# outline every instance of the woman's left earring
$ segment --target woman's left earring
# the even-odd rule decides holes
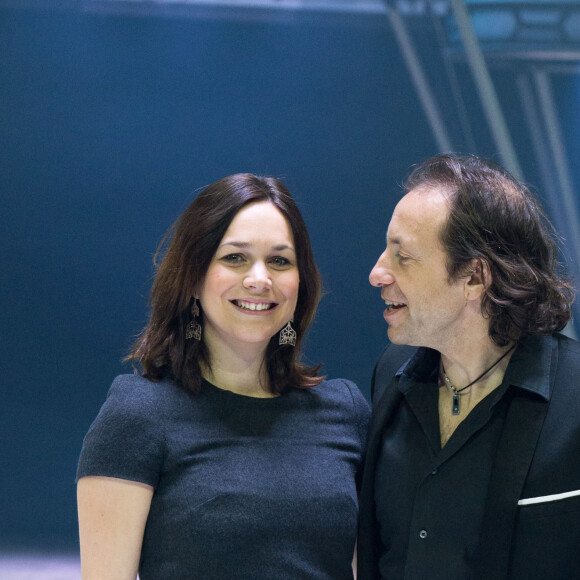
[[[194,301],[191,308],[192,317],[191,321],[187,324],[186,328],[185,335],[186,340],[193,338],[198,341],[202,340],[201,339],[202,333],[202,327],[197,318],[198,318],[200,312],[196,297]]]
[[[292,328],[290,320],[285,327],[280,331],[279,336],[279,345],[289,344],[292,346],[296,346],[297,335],[296,331]]]

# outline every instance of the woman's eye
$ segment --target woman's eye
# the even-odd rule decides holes
[[[226,262],[232,264],[237,264],[242,262],[243,260],[243,256],[239,254],[229,254],[220,259]]]
[[[276,267],[283,267],[289,265],[290,265],[290,261],[288,259],[281,256],[276,256],[272,258],[271,258],[270,262]]]

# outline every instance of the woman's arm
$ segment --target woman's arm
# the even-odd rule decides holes
[[[144,531],[153,495],[153,488],[147,484],[115,478],[90,476],[79,479],[77,489],[82,580],[135,580],[137,575]]]

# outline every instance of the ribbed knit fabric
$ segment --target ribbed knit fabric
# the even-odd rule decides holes
[[[325,381],[313,389],[296,389],[279,397],[264,399],[241,396],[206,383],[198,396],[167,382],[155,383],[134,375],[122,375],[115,380],[104,405],[85,438],[76,478],[91,475],[116,477],[146,483],[155,489],[144,538],[140,568],[140,580],[281,580],[352,579],[351,564],[355,540],[358,502],[355,482],[361,463],[369,414],[368,404],[354,384],[344,380]]]

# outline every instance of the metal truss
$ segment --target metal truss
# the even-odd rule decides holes
[[[470,125],[471,108],[461,93],[465,83],[458,80],[457,65],[467,63],[497,152],[505,166],[516,176],[525,179],[502,111],[491,71],[496,66],[511,67],[517,80],[516,90],[525,122],[554,221],[566,237],[570,262],[576,265],[576,277],[580,279],[580,218],[570,168],[553,89],[552,74],[578,74],[580,70],[580,0],[0,0],[0,6],[59,8],[101,13],[163,15],[239,18],[284,18],[293,12],[311,13],[318,12],[343,19],[342,15],[376,16],[392,29],[436,142],[439,152],[462,148],[454,139],[459,126],[468,151],[477,152]],[[413,37],[422,26],[436,26],[441,46],[441,58],[435,63],[434,55],[422,55]],[[437,100],[437,91],[444,77],[449,90]],[[452,100],[453,111],[445,110],[443,99]],[[580,319],[580,304],[575,309]],[[435,79],[433,67],[438,67]]]
[[[579,1],[533,0],[452,0],[436,3],[425,0],[385,0],[394,32],[440,151],[452,149],[447,129],[452,124],[457,124],[457,120],[441,114],[433,88],[429,86],[422,61],[417,55],[410,31],[414,20],[429,17],[435,26],[439,24],[447,32],[442,43],[443,60],[448,66],[443,71],[450,86],[454,86],[454,63],[463,62],[468,64],[491,135],[504,165],[518,178],[524,178],[490,72],[494,65],[513,68],[520,103],[551,214],[556,225],[567,241],[567,260],[573,271],[580,263],[580,216],[565,145],[552,84],[552,74],[578,74],[580,70],[580,5]],[[465,104],[456,90],[455,98],[458,111],[464,110],[464,119],[468,117]],[[566,333],[576,337],[575,329],[570,326]],[[576,304],[577,318],[580,310]]]

